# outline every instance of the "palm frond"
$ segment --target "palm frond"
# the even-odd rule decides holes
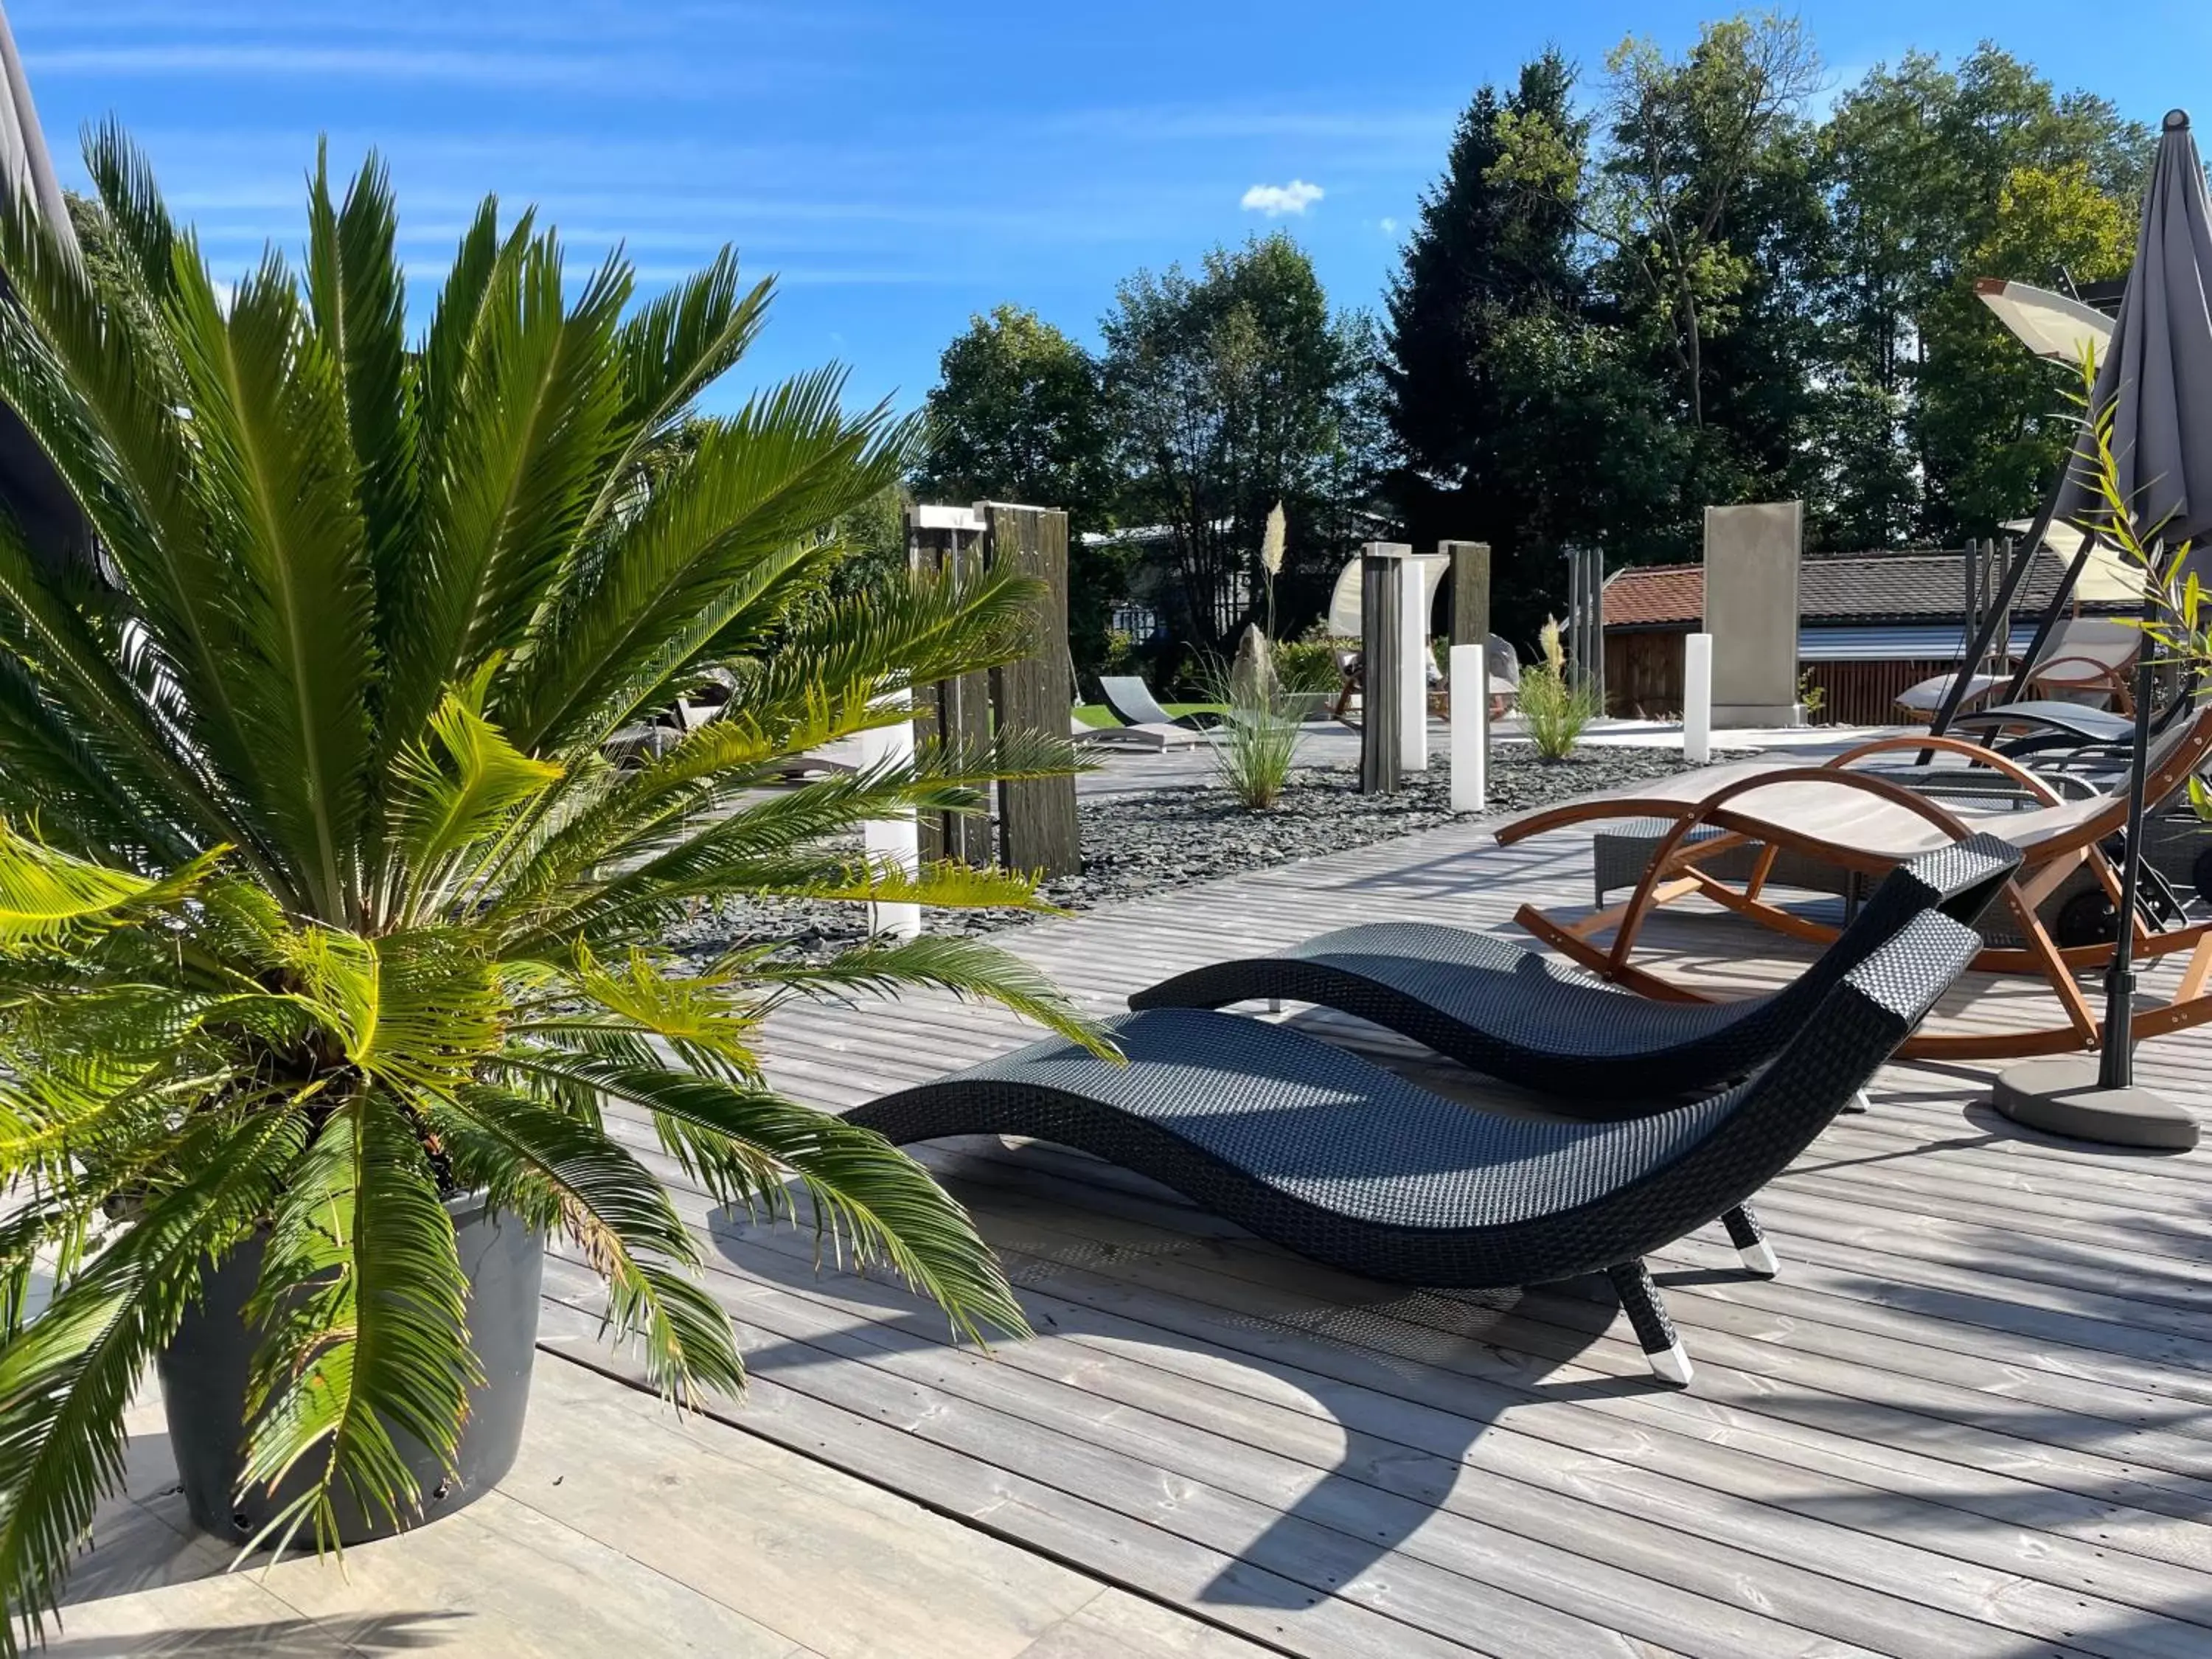
[[[417,551],[416,518],[419,496],[417,433],[405,334],[405,283],[397,251],[397,214],[387,170],[372,153],[337,205],[331,197],[326,143],[319,146],[309,197],[306,283],[313,326],[334,370],[352,453],[352,468],[379,612],[415,592],[407,567]]]
[[[485,689],[498,661],[495,657],[467,684],[451,690],[429,724],[433,742],[403,750],[397,761],[391,815],[394,849],[401,862],[386,884],[397,884],[390,915],[412,919],[446,895],[437,882],[441,872],[459,854],[479,845],[526,804],[538,799],[564,775],[562,766],[524,755],[481,714]]]
[[[987,1328],[1013,1336],[1027,1335],[1029,1328],[994,1255],[976,1234],[969,1215],[912,1159],[872,1131],[766,1092],[744,1090],[684,1072],[579,1061],[570,1072],[615,1097],[650,1110],[666,1150],[726,1207],[774,1215],[788,1210],[781,1181],[796,1178],[812,1202],[815,1224],[825,1242],[848,1249],[859,1266],[884,1263],[945,1310],[957,1332],[980,1342]]]
[[[658,695],[769,587],[817,552],[805,532],[857,505],[896,479],[906,447],[885,441],[888,416],[881,408],[854,418],[842,408],[842,375],[826,370],[781,386],[729,419],[704,422],[695,451],[660,478],[641,510],[617,532],[591,579],[571,592],[518,666],[517,682],[498,712],[521,745],[559,744],[583,732],[595,741]]]
[[[465,1337],[465,1284],[449,1218],[416,1129],[392,1093],[365,1087],[323,1123],[314,1142],[291,1170],[264,1243],[261,1271],[246,1316],[264,1334],[249,1385],[244,1486],[275,1488],[301,1466],[313,1471],[306,1491],[277,1509],[246,1548],[273,1540],[280,1551],[303,1525],[312,1524],[319,1549],[336,1546],[335,1493],[346,1490],[365,1512],[396,1523],[419,1510],[422,1492],[392,1433],[396,1427],[422,1443],[451,1473],[469,1385],[480,1376]]]
[[[93,928],[117,926],[177,902],[195,889],[220,860],[222,849],[205,854],[158,879],[112,869],[57,851],[22,836],[0,822],[0,952],[31,945],[54,946]]]
[[[612,257],[586,281],[572,307],[565,307],[560,244],[549,235],[505,246],[492,264],[466,340],[438,390],[425,482],[423,533],[438,580],[428,592],[422,659],[396,690],[392,737],[410,741],[446,686],[469,678],[489,656],[520,648],[541,600],[562,575],[613,447],[622,390],[613,334],[631,288],[628,268]],[[523,748],[534,748],[533,734],[508,726]]]
[[[277,850],[320,915],[335,921],[359,916],[359,854],[373,743],[369,702],[374,665],[370,646],[374,592],[355,480],[340,364],[307,331],[296,284],[274,255],[232,289],[227,307],[188,238],[179,266],[178,320],[194,404],[197,453],[210,483],[217,530],[245,567],[228,600],[243,628],[242,648],[223,665],[222,678],[254,733],[252,797],[280,840]]]
[[[478,1085],[423,1109],[460,1177],[540,1232],[565,1235],[609,1286],[607,1323],[617,1340],[636,1340],[655,1388],[689,1401],[708,1391],[738,1392],[743,1387],[743,1369],[726,1318],[702,1292],[665,1265],[695,1266],[697,1249],[660,1187],[634,1157],[609,1139],[599,1126],[555,1110],[519,1091]]]
[[[823,963],[758,963],[747,969],[751,979],[809,995],[869,994],[890,996],[907,988],[926,987],[948,990],[965,999],[992,1001],[1006,1007],[1105,1058],[1119,1059],[1119,1052],[1097,1022],[1085,1015],[1039,970],[1011,952],[977,939],[926,934],[897,943],[878,939]],[[892,894],[882,902],[902,902]]]
[[[30,1638],[42,1633],[44,1611],[55,1607],[70,1558],[82,1543],[101,1494],[121,1479],[125,1407],[148,1361],[174,1332],[210,1251],[223,1252],[267,1204],[282,1172],[301,1151],[305,1129],[296,1115],[270,1113],[234,1125],[210,1117],[170,1160],[174,1185],[149,1200],[132,1223],[58,1291],[46,1310],[0,1350],[0,1597]],[[15,1652],[15,1626],[0,1624],[0,1655]]]

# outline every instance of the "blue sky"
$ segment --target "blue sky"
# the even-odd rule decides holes
[[[68,183],[82,180],[75,138],[82,124],[117,112],[150,153],[171,201],[222,265],[241,268],[267,240],[297,245],[304,172],[324,131],[343,167],[373,144],[392,163],[418,309],[481,195],[538,204],[562,229],[580,267],[623,240],[648,286],[693,268],[731,240],[751,274],[779,273],[782,292],[765,340],[718,398],[834,357],[851,365],[855,398],[919,401],[943,345],[973,312],[1010,299],[1090,341],[1120,277],[1279,225],[1302,239],[1339,303],[1376,304],[1419,193],[1439,167],[1453,118],[1473,89],[1554,41],[1595,75],[1607,48],[1632,29],[1679,47],[1719,5],[1369,0],[1358,4],[868,0],[5,0],[42,118]],[[1988,32],[2066,85],[2088,85],[2146,120],[2203,88],[2212,10],[2199,4],[2021,0],[2002,14],[1953,1],[1823,3],[1802,9],[1838,83],[1915,46],[1955,54]]]

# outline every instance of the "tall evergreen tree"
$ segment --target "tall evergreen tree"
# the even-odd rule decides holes
[[[1581,292],[1571,203],[1523,189],[1493,176],[1504,152],[1499,125],[1501,115],[1535,116],[1581,137],[1570,106],[1574,72],[1559,52],[1551,51],[1524,65],[1510,94],[1486,84],[1461,116],[1442,178],[1425,192],[1387,298],[1385,378],[1390,424],[1411,471],[1435,491],[1454,495],[1480,481],[1484,447],[1495,428],[1494,347],[1499,333],[1514,317],[1574,310]]]
[[[1577,233],[1588,126],[1572,110],[1574,70],[1556,51],[1525,64],[1510,93],[1486,85],[1460,119],[1443,174],[1425,195],[1389,293],[1382,374],[1385,410],[1401,454],[1390,491],[1411,541],[1424,547],[1443,537],[1485,539],[1493,548],[1493,625],[1525,644],[1564,596],[1563,545],[1594,540],[1627,555],[1676,490],[1682,450],[1649,379],[1619,332],[1585,314],[1587,282]],[[1505,164],[1515,132],[1542,131],[1556,170],[1547,177],[1509,176]]]

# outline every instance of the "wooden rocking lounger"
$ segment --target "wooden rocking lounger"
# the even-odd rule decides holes
[[[1849,1103],[1967,963],[1976,936],[1945,916],[1925,912],[1831,989],[1768,1066],[1749,1082],[1670,1110],[1613,1122],[1545,1121],[1494,1114],[1434,1095],[1342,1049],[1271,1024],[1194,1009],[1155,1009],[1108,1023],[1127,1063],[1112,1063],[1058,1038],[872,1102],[848,1116],[899,1144],[972,1134],[1020,1135],[1073,1147],[1148,1176],[1288,1250],[1367,1277],[1437,1288],[1498,1289],[1603,1271],[1613,1283],[1654,1370],[1675,1383],[1689,1381],[1690,1365],[1640,1258],[1704,1224],[1723,1218],[1749,1268],[1771,1274],[1774,1262],[1745,1206]]]
[[[1709,1000],[1631,962],[1642,925],[1653,908],[1695,894],[1796,939],[1826,944],[1838,932],[1775,903],[1764,892],[1777,851],[1787,849],[1850,871],[1879,876],[1929,850],[1984,833],[2019,851],[2022,866],[2002,896],[2021,944],[1984,947],[1973,964],[1979,971],[2039,975],[2066,1016],[2064,1024],[1990,1034],[1919,1033],[1905,1049],[1910,1056],[1977,1059],[2070,1052],[2100,1046],[2101,1026],[2075,975],[2109,965],[2111,944],[2059,946],[2038,915],[2038,906],[2078,868],[2087,866],[2118,908],[2120,880],[2104,849],[2125,825],[2125,797],[2116,793],[2065,802],[2016,761],[1955,738],[1911,735],[1877,739],[1816,767],[1759,762],[1718,767],[1541,811],[1499,828],[1498,840],[1507,844],[1554,829],[1618,817],[1662,818],[1672,823],[1630,901],[1569,922],[1523,905],[1516,922],[1571,959],[1642,994],[1693,1002]],[[1973,811],[1938,801],[1889,777],[1852,769],[1855,763],[1881,754],[1933,750],[2002,771],[2041,805],[2025,811]],[[2132,1031],[2138,1041],[2212,1020],[2212,924],[2196,922],[2153,931],[2140,915],[2129,918],[2139,960],[2191,953],[2171,1002],[2135,1014]],[[2149,810],[2175,795],[2212,753],[2212,707],[2170,728],[2154,749],[2145,785]],[[1700,866],[1709,859],[1749,845],[1762,848],[1748,880],[1735,887]]]

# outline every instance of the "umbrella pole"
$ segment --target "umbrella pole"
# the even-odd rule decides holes
[[[2197,1146],[2199,1130],[2193,1115],[2134,1082],[2132,1064],[2133,932],[2141,882],[2147,761],[2154,684],[2155,636],[2147,633],[2136,665],[2136,696],[2117,934],[2106,980],[2106,1006],[2098,1053],[2031,1060],[2008,1068],[1995,1080],[1993,1103],[2004,1115],[2028,1127],[2068,1138],[2109,1145],[2183,1151]],[[2158,604],[2155,584],[2146,584],[2144,620],[2155,621]]]
[[[2137,656],[2133,723],[2118,921],[2112,959],[2106,975],[2106,1001],[2100,1068],[2100,1088],[2126,1091],[2133,1085],[2131,1018],[2136,979],[2132,961],[2133,934],[2143,854],[2143,821],[2145,814],[2145,779],[2155,683],[2156,637],[2147,629]],[[2146,580],[2145,623],[2156,621],[2155,586]]]

